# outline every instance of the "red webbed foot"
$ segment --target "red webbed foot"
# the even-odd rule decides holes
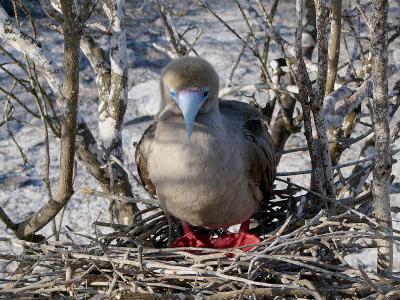
[[[226,232],[220,236],[216,238],[210,240],[212,247],[218,249],[233,248],[237,248],[242,247],[241,249],[246,252],[251,250],[254,246],[246,247],[242,246],[250,245],[255,245],[261,242],[258,236],[249,233],[250,219],[242,223],[240,229],[238,233],[234,233]]]
[[[221,235],[217,237],[212,237],[210,231],[206,231],[195,229],[189,224],[182,222],[184,233],[184,235],[176,240],[170,247],[188,247],[211,248],[219,249],[234,248],[239,248],[244,251],[249,251],[254,247],[252,246],[260,243],[260,240],[258,236],[249,233],[250,219],[242,223],[238,233],[231,233],[227,231]],[[247,245],[252,245],[248,247],[242,247]]]
[[[210,231],[206,232],[199,230],[197,230],[193,229],[191,225],[187,223],[183,222],[182,222],[184,234],[183,236],[178,238],[171,246],[172,247],[189,247],[208,248],[212,248],[212,244],[210,242]]]

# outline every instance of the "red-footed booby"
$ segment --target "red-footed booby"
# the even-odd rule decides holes
[[[144,185],[152,194],[156,194],[164,211],[183,221],[185,235],[177,240],[172,246],[197,246],[218,248],[239,246],[259,242],[258,237],[248,234],[249,219],[259,211],[262,201],[269,201],[276,172],[275,154],[271,138],[258,110],[245,103],[218,99],[219,85],[219,78],[213,67],[205,59],[194,57],[184,57],[174,60],[168,64],[161,76],[161,91],[162,105],[156,120],[144,133],[137,147],[135,157],[139,174]],[[240,232],[236,234],[229,234],[214,240],[209,234],[199,233],[192,226],[199,226],[208,229],[227,228],[235,224],[242,224]]]

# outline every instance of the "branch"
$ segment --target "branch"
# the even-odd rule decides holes
[[[73,176],[75,148],[75,137],[76,127],[77,109],[79,90],[79,43],[81,28],[76,22],[76,17],[75,12],[70,1],[62,0],[61,5],[65,20],[63,24],[65,41],[64,46],[64,82],[62,95],[65,95],[62,105],[64,113],[61,129],[60,165],[59,172],[58,190],[52,199],[44,206],[30,217],[19,224],[16,230],[17,237],[21,239],[32,239],[33,235],[51,221],[65,205],[71,197],[73,193]]]
[[[159,205],[159,203],[157,199],[145,199],[122,196],[117,196],[117,195],[104,192],[100,192],[92,189],[86,188],[81,188],[79,191],[85,194],[94,196],[108,198],[106,199],[112,200],[138,204],[136,203],[142,203],[152,205]]]
[[[64,116],[64,97],[62,89],[62,79],[61,69],[57,68],[55,63],[49,58],[50,56],[46,48],[18,30],[5,12],[0,6],[0,37],[18,51],[30,58],[42,72],[55,96],[58,105]],[[88,172],[93,176],[104,186],[109,186],[110,180],[101,167],[105,164],[101,159],[101,154],[99,153],[97,143],[87,125],[78,113],[77,120],[78,124],[76,142],[77,151],[79,158],[83,161]],[[22,66],[25,71],[27,74],[27,70]]]
[[[257,4],[260,9],[261,9],[264,19],[268,19],[271,24],[272,24],[274,17],[278,7],[279,1],[280,0],[274,0],[274,1],[271,7],[270,12],[268,15],[264,6],[260,0],[257,0]],[[266,69],[268,59],[270,43],[271,38],[266,34],[264,44],[262,56],[262,60],[264,63]],[[265,82],[266,78],[263,77],[263,73],[261,73],[261,77]]]
[[[331,1],[331,24],[330,35],[328,57],[329,55],[328,66],[328,70],[326,86],[326,94],[330,94],[334,89],[337,74],[338,62],[340,54],[340,44],[341,22],[342,0]]]
[[[280,161],[286,142],[292,133],[300,132],[301,126],[300,128],[298,120],[294,119],[293,115],[296,103],[296,98],[288,92],[282,91],[278,93],[273,91],[271,101],[277,101],[280,107],[277,115],[275,118],[271,131],[272,140],[274,142],[276,158],[278,162]],[[282,59],[276,59],[270,62],[270,66],[272,70],[272,81],[274,85],[282,86],[283,84],[294,83],[293,78],[290,73],[284,73],[283,68],[286,64],[286,60]],[[269,116],[266,117],[272,118],[273,111],[269,111]]]
[[[323,166],[326,189],[327,194],[333,197],[337,196],[333,178],[332,163],[330,153],[329,155],[328,139],[326,130],[325,119],[322,108],[325,93],[326,85],[328,61],[327,21],[328,17],[328,10],[323,0],[316,0],[315,3],[317,19],[316,18],[318,51],[318,65],[317,86],[316,97],[311,99],[311,108],[313,113],[315,126],[319,140],[319,145]]]
[[[301,0],[296,0],[296,15],[297,25],[295,37],[296,46],[297,72],[297,82],[299,89],[299,100],[302,106],[304,122],[304,134],[306,138],[313,170],[311,182],[311,188],[316,190],[317,194],[323,194],[323,185],[322,180],[324,176],[322,170],[321,159],[317,152],[316,146],[314,142],[310,107],[309,102],[309,98],[311,99],[315,97],[313,91],[304,61],[302,45],[302,37],[303,27],[302,23],[304,2]]]
[[[160,13],[161,19],[165,28],[167,39],[170,44],[172,49],[171,49],[174,53],[173,58],[175,58],[183,56],[187,54],[187,50],[180,42],[179,36],[178,35],[174,27],[173,26],[172,22],[170,22],[168,17],[168,13],[165,8],[164,1],[161,4],[160,0],[157,0],[156,2]]]
[[[324,98],[324,106],[323,110],[326,117],[327,127],[337,127],[341,126],[343,122],[345,117],[357,107],[367,98],[373,96],[373,79],[366,79],[362,85],[358,87],[356,92],[354,92],[346,86],[343,86],[333,92],[329,95]],[[394,65],[389,65],[387,75],[389,77],[396,73],[398,66]]]
[[[58,24],[62,24],[64,19],[62,15],[52,4],[50,0],[39,0],[41,6],[43,10],[49,17],[54,19]]]
[[[295,56],[295,47],[289,43],[277,33],[268,19],[266,20],[259,15],[256,9],[251,6],[247,3],[246,2],[246,7],[247,11],[252,18],[260,25],[263,30],[263,32],[280,45],[281,48],[284,55],[289,59],[293,59]]]
[[[0,207],[0,217],[1,221],[5,224],[7,228],[15,232],[17,230],[18,226],[18,225],[13,222],[6,213],[3,209],[3,208]]]
[[[389,191],[391,167],[390,150],[390,135],[388,117],[389,113],[388,109],[389,105],[388,92],[387,59],[387,50],[388,46],[387,35],[387,25],[388,1],[382,0],[374,0],[372,5],[373,11],[373,18],[371,18],[371,47],[372,65],[373,95],[374,99],[373,104],[373,113],[372,117],[375,136],[376,159],[373,168],[373,181],[372,190],[374,202],[375,214],[379,224],[384,228],[384,234],[393,236]],[[378,241],[378,273],[391,273],[393,266],[393,239],[382,239]]]
[[[51,59],[49,53],[45,47],[28,36],[20,32],[15,26],[2,7],[0,7],[0,37],[14,48],[25,55],[30,59],[35,62],[37,66],[41,69],[49,85],[57,99],[61,100],[63,96],[61,88],[62,84],[61,71]],[[63,111],[62,105],[60,105],[60,110]]]
[[[82,25],[84,25],[88,19],[89,19],[95,8],[98,2],[98,0],[85,0],[85,1],[80,9],[79,15],[78,17]]]
[[[99,134],[102,146],[108,158],[112,154],[122,161],[123,160],[122,141],[121,133],[123,120],[127,105],[128,60],[127,55],[126,31],[125,24],[126,20],[125,11],[125,0],[115,0],[113,1],[104,1],[103,8],[108,17],[111,29],[110,46],[111,76],[108,97],[101,99],[98,110],[98,118]],[[132,196],[132,189],[126,172],[120,167],[109,161],[109,175],[110,181],[109,190],[117,194],[122,194],[126,196]],[[119,223],[124,224],[129,224],[133,223],[133,215],[137,209],[135,205],[117,201],[113,206],[115,214]],[[99,88],[106,88],[104,85]]]

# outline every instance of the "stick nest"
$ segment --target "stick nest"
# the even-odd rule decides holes
[[[169,235],[175,238],[179,233],[177,223],[168,220],[158,207],[150,206],[140,212],[142,218],[133,226],[125,226],[96,222],[96,228],[107,226],[114,229],[110,234],[101,234],[99,229],[94,237],[71,231],[62,233],[62,242],[47,241],[39,243],[27,242],[14,239],[2,239],[10,251],[0,253],[0,258],[7,263],[3,275],[0,297],[18,299],[118,299],[292,299],[296,298],[315,299],[376,299],[380,296],[391,300],[400,298],[400,278],[364,270],[362,266],[352,267],[345,260],[346,255],[359,251],[365,247],[375,247],[377,238],[385,238],[374,219],[369,216],[371,209],[371,197],[363,197],[363,202],[352,205],[358,209],[338,207],[334,214],[323,210],[310,215],[302,214],[304,197],[294,197],[292,188],[286,191],[277,191],[275,200],[267,208],[269,217],[262,221],[274,230],[264,235],[262,243],[249,252],[233,249],[222,250],[191,248],[166,248]]]

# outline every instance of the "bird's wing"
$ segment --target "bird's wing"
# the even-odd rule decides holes
[[[276,174],[276,164],[274,148],[272,139],[264,122],[261,115],[258,110],[246,103],[235,101],[226,101],[222,100],[220,103],[220,109],[221,113],[227,116],[232,120],[233,124],[237,124],[242,131],[247,145],[246,150],[246,156],[248,160],[248,175],[252,183],[257,186],[262,194],[263,201],[268,201],[272,197],[273,184]]]
[[[144,186],[152,195],[156,195],[156,190],[154,185],[150,177],[147,166],[150,147],[154,139],[157,122],[153,122],[145,131],[141,139],[137,145],[135,155],[135,160],[137,167],[138,173],[142,182]]]

